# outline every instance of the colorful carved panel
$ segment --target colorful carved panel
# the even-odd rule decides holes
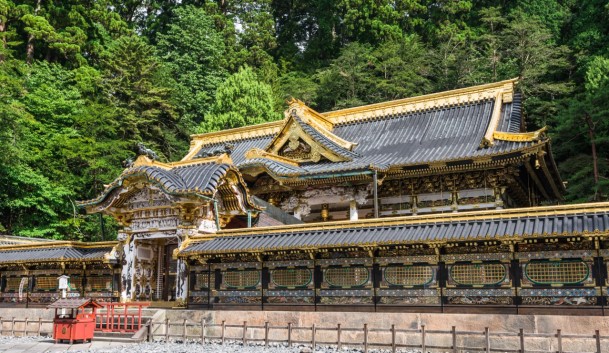
[[[315,299],[315,294],[314,290],[311,289],[307,290],[269,290],[265,291],[265,295],[267,303],[276,304],[313,304]]]
[[[219,291],[215,293],[217,298],[217,302],[223,304],[258,304],[262,302],[261,291],[253,290],[238,290],[233,291]]]
[[[434,254],[432,255],[419,255],[405,256],[383,257],[376,257],[374,262],[382,266],[393,264],[404,264],[425,263],[429,263],[434,264],[438,262],[438,256]]]
[[[590,305],[596,305],[598,292],[593,288],[573,288],[569,289],[563,288],[524,288],[519,290],[519,295],[521,296],[523,305],[551,305],[556,306],[560,305],[567,306]]]
[[[512,256],[511,253],[506,252],[490,253],[479,253],[473,250],[468,252],[469,248],[462,248],[463,253],[454,253],[441,255],[442,260],[447,263],[461,262],[486,261],[499,261],[506,262],[510,260]],[[475,249],[476,247],[472,247]]]
[[[445,298],[447,304],[462,305],[509,305],[513,304],[514,289],[510,288],[500,289],[477,288],[473,289],[457,288],[448,288],[443,290]]]
[[[380,297],[379,304],[397,305],[433,305],[440,304],[440,294],[439,289],[378,289],[377,294]]]
[[[320,304],[345,305],[372,304],[374,303],[374,289],[353,289],[349,290],[331,289],[322,289],[317,293],[320,297]]]

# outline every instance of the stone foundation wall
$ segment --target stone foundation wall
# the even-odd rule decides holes
[[[320,327],[330,327],[335,326],[339,323],[344,327],[362,327],[365,322],[372,328],[389,328],[395,323],[396,328],[417,329],[425,324],[427,330],[450,330],[453,325],[460,331],[483,331],[486,326],[492,331],[499,332],[517,332],[521,328],[527,333],[556,333],[556,329],[561,329],[564,333],[575,334],[593,334],[596,329],[609,336],[609,317],[589,316],[529,315],[475,314],[400,313],[316,312],[270,311],[217,311],[195,310],[167,310],[165,314],[168,319],[175,323],[186,318],[189,322],[199,322],[203,319],[212,324],[219,324],[224,320],[228,324],[242,324],[245,320],[250,325],[263,325],[266,321],[273,325],[286,325],[290,323],[296,326],[310,326],[314,324]]]
[[[340,323],[342,328],[360,328],[359,332],[344,330],[341,335],[342,342],[363,342],[363,325],[368,323],[369,335],[369,342],[391,343],[391,334],[389,330],[393,323],[397,329],[420,329],[423,324],[427,331],[439,330],[449,332],[454,325],[457,331],[479,332],[479,335],[458,335],[457,347],[484,347],[485,339],[482,334],[487,326],[491,332],[517,334],[522,327],[525,334],[525,346],[527,350],[550,351],[557,351],[557,339],[553,337],[526,337],[527,334],[556,334],[556,329],[561,329],[563,335],[570,334],[588,335],[588,338],[563,338],[562,342],[564,351],[597,351],[593,336],[596,329],[600,330],[601,336],[607,336],[609,332],[609,317],[585,316],[472,314],[438,314],[392,313],[292,312],[169,310],[168,310],[163,315],[172,325],[170,335],[179,335],[183,333],[182,323],[186,320],[190,323],[200,323],[203,318],[207,324],[221,324],[224,319],[226,325],[242,325],[245,320],[248,326],[247,339],[264,338],[264,330],[253,326],[264,326],[266,321],[272,326],[286,326],[289,322],[294,327],[311,327],[314,323],[318,330],[316,336],[317,342],[326,342],[337,341],[337,330],[327,331],[318,328],[336,327]],[[519,349],[519,336],[491,336],[490,342],[493,349]],[[451,333],[444,334],[432,333],[426,336],[427,345],[451,347],[452,343]],[[417,345],[421,343],[421,333],[401,333],[396,335],[396,343]],[[293,330],[292,340],[311,341],[311,330]],[[242,327],[227,327],[225,333],[227,337],[242,340]],[[272,329],[268,338],[285,341],[287,337],[287,330]],[[207,327],[206,336],[219,336],[221,331],[219,327]],[[187,328],[187,335],[200,336],[200,325]],[[602,351],[609,351],[609,337],[601,341]],[[162,324],[155,331],[160,334],[166,332]],[[374,332],[374,329],[388,329],[382,332]]]

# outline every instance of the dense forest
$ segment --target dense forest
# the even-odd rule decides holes
[[[211,131],[280,119],[288,96],[299,98],[320,112],[519,77],[529,131],[547,125],[553,140],[553,150],[567,188],[566,203],[609,199],[609,2],[605,0],[151,0],[0,0],[0,232],[26,236],[89,240],[101,239],[100,218],[79,212],[74,201],[92,198],[120,173],[122,160],[134,155],[136,143],[143,142],[167,161],[179,160],[187,151],[190,133]],[[105,227],[112,229],[111,218]]]

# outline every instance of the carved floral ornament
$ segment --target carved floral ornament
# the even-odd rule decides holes
[[[327,203],[330,197],[332,203],[341,202],[347,202],[354,201],[359,205],[364,205],[368,202],[368,198],[371,194],[372,190],[372,185],[368,184],[354,187],[344,187],[334,186],[329,188],[311,189],[300,192],[292,192],[281,202],[280,206],[284,211],[296,213],[304,217],[310,214],[311,210],[311,205],[315,205]]]

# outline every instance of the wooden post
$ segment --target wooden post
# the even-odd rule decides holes
[[[425,334],[425,325],[421,325],[421,341],[422,353],[426,353],[426,349]]]
[[[288,324],[288,347],[292,347],[292,338],[291,340],[292,332],[292,324],[290,321]]]
[[[265,348],[267,348],[269,343],[268,338],[269,340],[269,325],[268,321],[266,322],[265,323],[265,334],[264,338],[265,342]]]
[[[221,340],[223,346],[225,342],[225,322],[223,319],[222,323],[221,332]]]
[[[27,331],[28,321],[29,321],[27,317],[25,318],[24,329],[23,336],[26,337],[27,337]]]
[[[12,336],[16,336],[14,335],[15,323],[15,317],[13,317],[12,320],[11,335]]]
[[[206,325],[206,321],[205,319],[201,319],[201,344],[205,344],[205,337]]]
[[[244,321],[243,324],[243,333],[242,340],[243,346],[246,346],[246,339],[247,325],[247,321]]]
[[[316,347],[316,342],[315,338],[316,334],[316,329],[315,324],[312,324],[312,353],[315,353]]]
[[[524,331],[521,327],[519,334],[520,338],[520,353],[525,353],[525,344],[524,335]]]
[[[490,341],[489,328],[487,327],[485,327],[485,351],[486,353],[490,353]]]
[[[457,339],[456,330],[456,326],[452,326],[452,331],[451,329],[452,337],[452,347],[453,353],[457,353]]]
[[[42,321],[41,317],[39,317],[38,324],[38,329],[37,336],[40,336],[41,335],[41,331]],[[1,317],[0,319],[0,328],[1,326]]]
[[[168,343],[169,339],[169,335],[170,325],[169,320],[170,319],[166,318],[165,323],[165,343]]]
[[[600,332],[599,330],[595,330],[596,349],[596,351],[597,353],[601,353],[601,345],[600,336]]]
[[[395,326],[393,323],[391,326],[392,345],[392,353],[395,353],[396,351],[396,337]]]
[[[0,337],[3,333],[3,321],[1,316],[0,319]]]
[[[341,328],[341,324],[339,322],[337,325],[337,349],[340,350],[341,350],[342,346],[341,337],[341,332],[342,332]]]
[[[182,335],[183,341],[184,343],[186,339],[186,335],[187,325],[186,326],[187,321],[188,320],[184,319],[183,324],[183,330]]]
[[[368,330],[367,323],[365,323],[364,326],[364,353],[368,353]]]
[[[147,323],[146,328],[147,326],[147,334],[146,338],[147,342],[151,342],[153,340],[151,339],[153,323],[151,319],[151,321]]]
[[[557,329],[557,333],[556,335],[557,339],[557,343],[558,353],[563,353],[562,345],[562,341],[561,330],[559,329]]]

